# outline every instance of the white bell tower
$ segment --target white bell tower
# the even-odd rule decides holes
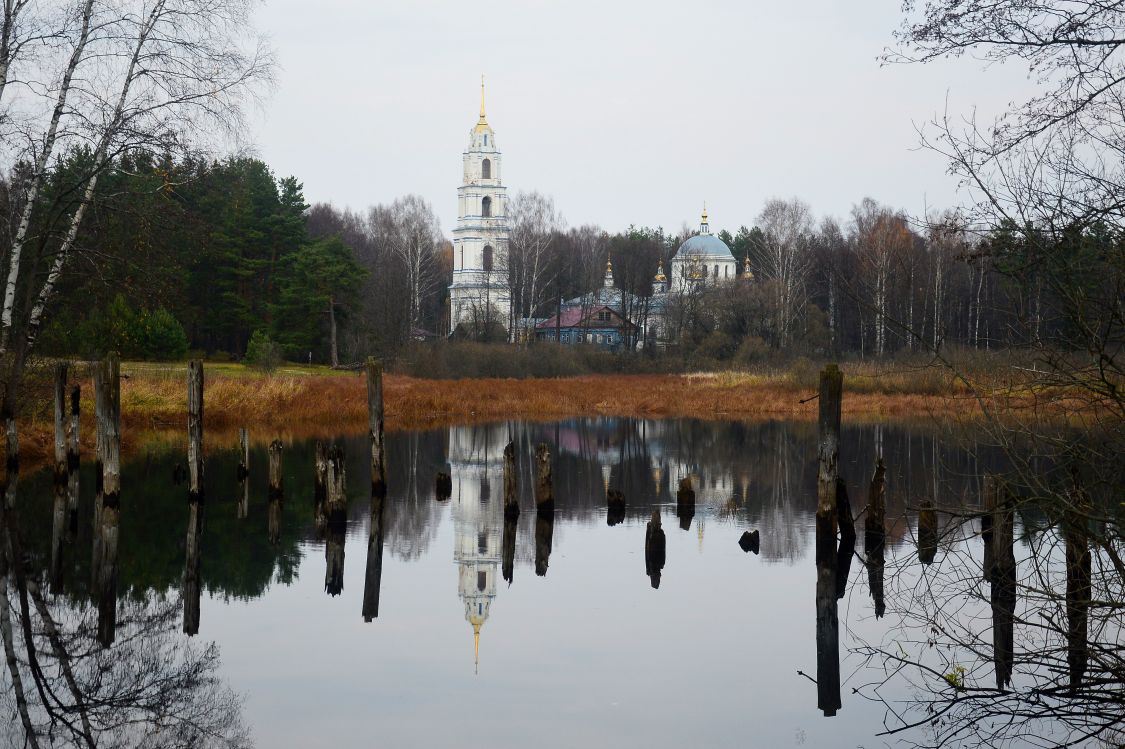
[[[470,132],[469,148],[463,153],[463,181],[458,190],[458,219],[453,234],[453,270],[450,291],[450,334],[463,324],[470,333],[480,333],[497,325],[507,330],[509,323],[510,300],[507,266],[508,238],[507,204],[506,189],[501,182],[501,155],[496,146],[494,131],[487,122],[485,113],[484,82],[482,75],[479,121]]]

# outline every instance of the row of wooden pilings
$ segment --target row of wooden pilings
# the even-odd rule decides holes
[[[115,640],[118,567],[119,522],[121,510],[121,437],[120,360],[113,354],[93,364],[95,415],[95,493],[92,536],[91,584],[98,606],[98,641],[107,648]],[[78,523],[81,387],[69,384],[69,365],[60,362],[54,371],[55,485],[50,571],[51,586],[61,587],[65,547],[74,542]],[[183,630],[190,635],[198,632],[200,593],[200,544],[204,527],[204,369],[201,361],[192,360],[187,369],[188,446],[187,451],[188,513],[185,546]],[[369,576],[376,575],[374,593],[364,597],[364,618],[378,616],[378,577],[381,573],[382,509],[386,488],[382,363],[370,358],[366,366],[369,424],[372,508],[372,547],[378,546],[377,558],[369,563]],[[341,447],[318,444],[316,467],[316,511],[329,533],[329,568],[325,584],[330,593],[342,589],[343,523],[347,519],[343,453]],[[282,442],[275,438],[268,447],[269,497],[268,532],[271,543],[279,542],[283,491]],[[247,518],[249,502],[250,450],[248,430],[240,429],[238,479],[240,485],[238,517]],[[16,435],[9,435],[8,502],[14,502],[16,466]],[[14,432],[14,421],[9,421],[8,429]],[[332,566],[333,553],[339,562]]]

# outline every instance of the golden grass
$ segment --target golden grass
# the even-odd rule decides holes
[[[538,420],[591,416],[814,420],[818,412],[814,388],[801,382],[808,374],[785,372],[755,374],[731,372],[683,375],[597,375],[552,379],[426,380],[390,374],[384,380],[387,431],[425,428],[512,418]],[[366,387],[362,373],[344,373],[304,368],[264,376],[238,365],[206,365],[204,419],[209,447],[236,442],[238,428],[247,427],[255,441],[281,436],[309,437],[364,432],[367,426]],[[926,418],[972,418],[981,413],[977,400],[947,378],[941,385],[927,372],[918,392],[910,392],[910,372],[887,375],[885,381],[845,366],[845,393],[842,406],[844,417],[864,422]],[[186,444],[186,391],[184,366],[125,364],[121,391],[123,447],[127,453],[154,441]],[[48,462],[53,449],[53,429],[49,407],[31,407],[20,426],[21,458],[27,463]],[[92,385],[83,380],[83,453],[93,450]],[[1007,392],[1005,408],[1018,408],[1020,399]]]

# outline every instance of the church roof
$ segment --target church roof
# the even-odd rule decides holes
[[[734,260],[734,257],[729,247],[723,241],[713,234],[701,234],[688,238],[679,248],[675,257],[685,259],[690,258]]]

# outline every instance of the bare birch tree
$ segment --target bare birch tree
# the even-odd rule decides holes
[[[796,198],[790,200],[770,199],[758,216],[758,225],[764,235],[756,250],[760,277],[764,280],[774,282],[775,296],[775,329],[777,346],[786,346],[792,341],[795,326],[808,300],[806,284],[812,263],[810,247],[813,230],[813,220],[810,206]]]
[[[391,223],[389,240],[392,251],[406,269],[408,338],[422,324],[422,306],[424,297],[431,292],[438,280],[436,270],[437,262],[436,253],[443,238],[441,232],[439,219],[429,204],[418,195],[408,195],[395,201],[389,209]]]
[[[534,318],[544,303],[544,295],[552,280],[549,276],[552,266],[549,261],[551,248],[557,233],[564,228],[564,219],[556,209],[553,199],[536,191],[528,192],[520,191],[508,204],[510,235],[506,260],[512,301],[512,322],[514,326],[524,317]]]

